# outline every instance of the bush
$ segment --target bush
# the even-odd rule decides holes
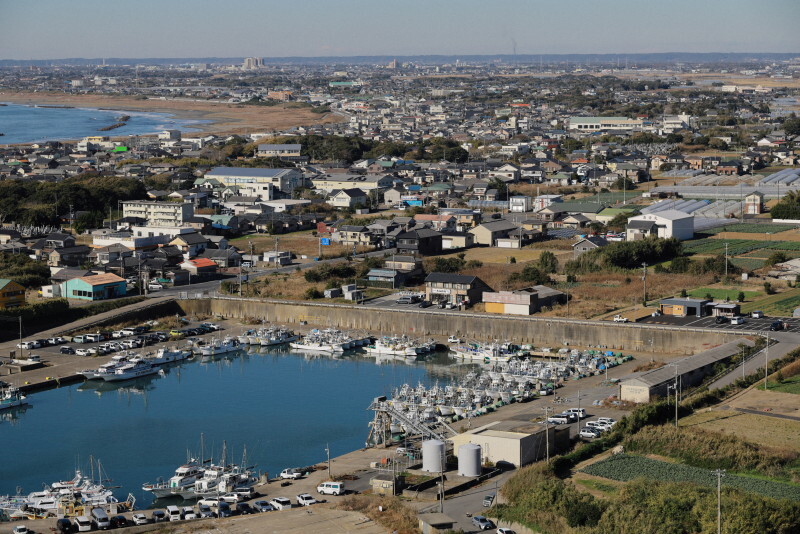
[[[337,263],[335,264],[324,264],[314,268],[306,270],[304,273],[304,277],[307,282],[326,282],[331,279],[335,278],[342,279],[351,278],[355,277],[356,273],[355,269],[351,266],[345,263]]]
[[[311,287],[306,289],[304,293],[304,298],[307,300],[312,300],[322,298],[324,297],[324,293],[314,287]]]

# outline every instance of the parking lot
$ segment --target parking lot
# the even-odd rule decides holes
[[[734,325],[727,321],[724,323],[717,323],[715,317],[676,317],[664,315],[654,317],[645,317],[639,323],[703,328],[737,330],[754,331],[770,331],[770,326],[777,320],[784,322],[787,326],[784,331],[795,332],[800,332],[800,318],[785,318],[765,317],[756,319],[747,316],[743,324]]]

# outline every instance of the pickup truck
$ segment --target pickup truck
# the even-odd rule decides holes
[[[613,321],[616,322],[626,323],[628,322],[628,318],[625,317],[619,314],[618,314],[614,316]]]
[[[302,477],[302,473],[299,469],[293,468],[288,468],[283,470],[280,474],[280,478],[285,479],[298,479]]]

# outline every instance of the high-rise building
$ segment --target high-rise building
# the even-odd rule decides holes
[[[261,68],[265,65],[262,57],[249,57],[244,59],[242,67],[243,70],[253,70]]]
[[[396,69],[398,68],[398,64],[396,59],[393,59],[388,65],[387,67],[390,69]]]

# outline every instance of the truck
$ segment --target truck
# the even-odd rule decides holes
[[[619,314],[618,314],[614,316],[613,321],[616,322],[626,323],[628,322],[628,318],[625,317]]]

